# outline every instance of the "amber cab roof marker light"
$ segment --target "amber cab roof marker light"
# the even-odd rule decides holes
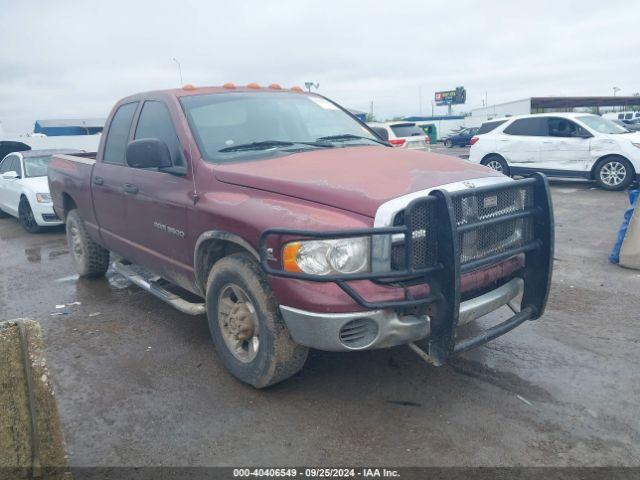
[[[282,88],[279,84],[275,83],[271,83],[273,84],[269,85],[269,89],[282,90]]]
[[[289,89],[292,91],[299,92],[303,92],[302,88],[299,86],[294,86]]]
[[[195,90],[195,89],[194,85],[190,84],[186,84],[182,87],[184,91],[185,90]]]
[[[223,88],[228,89],[234,89],[236,88],[235,84],[231,82],[228,82],[223,85]]]
[[[247,88],[258,89],[260,88],[259,84],[252,82],[247,85]]]

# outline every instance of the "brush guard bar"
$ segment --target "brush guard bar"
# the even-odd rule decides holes
[[[259,237],[260,264],[268,275],[317,282],[334,282],[359,305],[367,309],[395,309],[400,310],[434,304],[436,313],[431,316],[431,334],[429,338],[429,354],[434,364],[443,364],[450,356],[478,346],[511,330],[527,320],[535,320],[543,314],[547,301],[551,280],[554,245],[554,225],[552,205],[548,182],[544,175],[537,173],[526,179],[454,192],[438,189],[431,191],[426,197],[413,200],[405,209],[403,225],[387,227],[319,232],[278,228],[265,229]],[[404,237],[404,268],[400,270],[376,271],[353,274],[321,276],[283,270],[279,259],[274,256],[275,251],[280,252],[285,243],[300,240],[317,240],[369,236],[373,238],[380,235]],[[525,265],[518,275],[525,281],[520,310],[507,320],[469,339],[462,340],[456,344],[455,339],[461,300],[460,279],[463,274],[495,264],[519,254],[525,254]],[[493,226],[497,228],[503,223],[532,217],[533,234],[531,238],[516,246],[488,255],[461,262],[460,238],[463,233]],[[530,187],[533,198],[531,204],[519,211],[459,225],[453,203],[461,197],[491,194],[518,187]],[[386,282],[396,280],[421,278],[430,286],[430,295],[414,299],[406,288],[405,300],[373,302],[362,297],[348,282],[356,280],[368,280]],[[415,229],[413,210],[426,205],[435,209],[435,224],[437,240],[437,263],[421,268],[413,268],[414,233]]]

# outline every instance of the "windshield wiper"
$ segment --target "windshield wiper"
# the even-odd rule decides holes
[[[317,138],[316,141],[341,141],[358,140],[362,139],[375,142],[384,145],[388,145],[386,142],[372,138],[368,137],[351,134],[339,134],[337,135],[325,136]]]
[[[334,146],[325,144],[327,143],[311,142],[288,141],[272,140],[267,140],[265,141],[251,142],[249,143],[236,145],[220,149],[218,152],[228,152],[248,150],[261,150],[280,147],[287,147],[299,144],[310,146],[325,148],[331,148]]]

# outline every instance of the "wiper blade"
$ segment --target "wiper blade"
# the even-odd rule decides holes
[[[265,141],[253,142],[231,146],[220,149],[218,152],[228,152],[248,150],[260,150],[281,147],[287,147],[299,144],[324,148],[331,148],[334,146],[325,144],[327,143],[311,142],[288,141],[272,140],[267,140]]]
[[[387,143],[373,138],[351,134],[339,134],[337,135],[325,136],[317,138],[316,141],[339,141],[358,140],[362,139],[382,144],[387,146]]]

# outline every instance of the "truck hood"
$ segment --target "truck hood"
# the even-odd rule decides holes
[[[489,168],[447,155],[437,154],[374,146],[355,146],[351,147],[316,150],[292,154],[287,156],[240,163],[216,165],[215,176],[220,181],[290,196],[354,212],[373,218],[378,207],[387,200],[413,192],[459,181],[502,175]]]

